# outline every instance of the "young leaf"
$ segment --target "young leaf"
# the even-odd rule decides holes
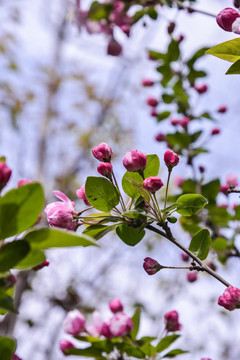
[[[14,241],[3,245],[0,249],[0,272],[3,272],[11,269],[23,259],[24,259],[29,252],[30,251],[30,247],[28,243],[27,242],[23,240],[18,240],[20,241]]]
[[[202,192],[203,196],[207,198],[210,201],[215,201],[216,198],[219,192],[220,183],[219,179],[215,179],[203,185],[202,186]]]
[[[184,216],[190,216],[200,211],[207,203],[206,199],[202,196],[198,194],[187,194],[180,196],[177,201],[177,202],[179,205],[177,211],[179,213]]]
[[[4,239],[24,231],[35,224],[41,212],[44,205],[44,196],[43,189],[41,185],[37,183],[31,183],[9,191],[4,196],[0,198],[0,239]]]
[[[119,195],[118,191],[114,185],[108,180],[104,178],[100,177],[88,177],[85,186],[86,197],[91,205],[98,210],[103,211],[109,211],[113,209],[119,202]]]
[[[128,226],[124,224],[120,224],[116,229],[117,234],[122,241],[126,244],[130,246],[134,246],[140,242],[143,238],[145,234],[145,231],[140,231],[139,228],[135,228],[131,226]]]
[[[213,55],[227,61],[231,62],[235,62],[240,59],[240,39],[238,36],[238,38],[227,41],[217,45],[213,47],[206,51],[206,55],[207,54]]]
[[[164,355],[163,358],[173,358],[177,356],[178,355],[185,354],[183,353],[188,353],[188,351],[186,351],[179,349],[175,349],[171,351]]]
[[[96,240],[98,240],[102,237],[104,236],[109,232],[115,229],[115,225],[111,225],[109,226],[97,224],[96,225],[92,225],[88,227],[84,230],[82,234],[87,235]]]
[[[140,309],[136,309],[136,310],[132,318],[133,324],[133,329],[130,334],[133,339],[136,339],[138,332],[140,324],[141,309],[140,311]]]
[[[143,187],[142,183],[138,182],[137,180],[126,177],[125,179],[131,183],[131,184],[135,189],[135,197],[138,196],[142,196],[149,204],[150,200],[150,196],[148,191]]]
[[[168,348],[168,347],[180,337],[180,335],[172,334],[174,335],[170,335],[166,336],[160,340],[156,347],[156,351],[158,352],[161,352]]]
[[[230,67],[227,71],[226,73],[227,75],[232,74],[240,74],[240,59],[238,60],[232,65]]]
[[[211,243],[211,237],[209,231],[206,229],[202,229],[196,233],[193,237],[190,244],[189,249],[192,252],[201,260],[203,260],[207,258],[209,251]]]
[[[150,154],[152,155],[147,155],[147,163],[146,167],[144,171],[144,177],[147,178],[153,176],[157,176],[159,171],[160,163],[159,157],[155,154]]]
[[[2,309],[16,313],[14,306],[13,298],[6,293],[4,291],[0,290],[0,308]],[[1,351],[0,353],[1,355]]]
[[[126,171],[122,179],[122,186],[123,190],[128,196],[132,198],[136,198],[140,196],[141,195],[136,187],[130,181],[130,179],[135,181],[142,185],[143,181],[143,179],[139,173],[135,172],[130,172]]]
[[[28,242],[32,249],[45,249],[63,247],[82,246],[84,247],[92,245],[98,246],[94,240],[88,236],[83,234],[78,235],[77,233],[71,231],[67,231],[54,228],[44,228],[40,229],[34,230],[26,234],[24,240]]]
[[[2,336],[0,336],[0,348],[1,360],[10,360],[12,359],[12,355],[14,354],[16,346],[14,339],[8,337]]]

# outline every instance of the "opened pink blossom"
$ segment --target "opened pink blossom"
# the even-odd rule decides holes
[[[85,184],[83,184],[80,189],[79,188],[76,192],[77,197],[83,200],[85,204],[85,205],[89,206],[90,204],[87,199],[85,191]]]
[[[48,204],[44,210],[47,216],[47,220],[48,220],[50,226],[54,227],[58,227],[70,230],[74,230],[75,229],[77,225],[77,221],[74,217],[75,213],[75,205],[65,194],[60,191],[54,191],[53,193],[56,197],[60,199],[62,201],[58,201]]]

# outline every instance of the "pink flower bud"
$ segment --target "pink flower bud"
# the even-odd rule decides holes
[[[146,257],[144,260],[143,267],[145,271],[146,271],[148,275],[153,275],[155,274],[163,268],[157,261],[149,257]]]
[[[5,162],[0,162],[0,191],[5,187],[9,180],[11,175],[12,171],[6,164]]]
[[[228,195],[229,185],[220,185],[219,191],[226,195]]]
[[[11,274],[3,278],[4,284],[4,288],[5,290],[10,288],[14,286],[16,284],[17,280],[16,276],[15,276]]]
[[[157,135],[156,133],[155,140],[159,142],[163,142],[167,139],[166,138],[165,134],[161,133],[158,133]]]
[[[175,184],[177,187],[181,187],[181,186],[185,180],[183,177],[175,177]]]
[[[201,360],[211,360],[213,359],[207,358],[201,358]]]
[[[126,153],[123,159],[123,164],[127,171],[132,172],[134,172],[143,171],[146,167],[147,162],[147,158],[146,154],[141,152],[137,150],[133,150]]]
[[[234,9],[229,7],[224,9],[217,15],[216,20],[218,24],[223,30],[227,31],[232,32],[232,25],[235,20],[240,16],[238,12]]]
[[[236,176],[237,175],[231,174],[229,174],[226,179],[226,182],[229,186],[232,185],[235,187],[238,186],[238,180]]]
[[[109,321],[107,322],[103,322],[101,329],[101,330],[100,334],[108,339],[110,339],[114,337],[114,336],[111,331],[109,323]]]
[[[107,50],[107,54],[113,56],[117,56],[121,55],[122,51],[122,46],[113,38],[111,38],[108,44]]]
[[[187,275],[187,281],[191,283],[196,281],[197,279],[197,272],[189,272]]]
[[[189,260],[189,255],[188,255],[185,253],[181,253],[181,257],[184,262],[188,262]]]
[[[187,117],[186,116],[182,117],[179,121],[179,125],[186,129],[190,121],[191,120]]]
[[[110,162],[113,154],[111,147],[107,144],[102,142],[97,146],[92,149],[92,152],[95,158],[102,162]]]
[[[179,159],[178,155],[171,150],[166,150],[164,154],[164,159],[166,166],[170,169],[171,169],[179,163]]]
[[[170,118],[170,121],[171,125],[175,126],[179,125],[179,120],[174,118]]]
[[[151,116],[153,117],[157,117],[158,115],[157,111],[153,108],[151,111]]]
[[[218,128],[214,128],[213,130],[212,128],[211,135],[213,136],[218,134],[222,131]]]
[[[240,18],[238,18],[233,22],[232,27],[232,31],[237,34],[240,34]]]
[[[101,175],[110,179],[112,178],[113,168],[111,163],[103,163],[105,162],[98,164],[97,170],[99,173]]]
[[[178,39],[178,41],[177,39],[178,43],[180,43],[185,39],[184,35],[181,34]]]
[[[152,193],[154,193],[160,189],[163,185],[163,184],[162,180],[159,177],[155,176],[151,176],[153,177],[146,178],[143,182],[143,187],[148,191]]]
[[[221,107],[220,105],[217,111],[220,113],[225,113],[227,111],[227,107],[225,105],[221,105]]]
[[[182,326],[178,321],[178,315],[177,311],[171,311],[167,313],[166,313],[164,317],[165,325],[165,327],[167,331],[168,332],[172,331],[172,332],[176,331],[181,330]]]
[[[211,261],[206,265],[209,267],[214,271],[218,270],[217,269],[217,267],[215,263]]]
[[[15,353],[12,357],[12,360],[23,360],[16,354]]]
[[[63,326],[64,331],[67,333],[75,336],[79,334],[85,327],[86,321],[84,316],[81,312],[77,310],[73,310],[68,313],[67,316],[64,321]]]
[[[174,31],[176,25],[175,22],[171,22],[168,24],[167,31],[170,36]]]
[[[218,300],[218,304],[228,310],[231,311],[237,308],[240,308],[240,289],[237,288],[232,286],[229,286],[219,298]]]
[[[40,264],[32,268],[32,270],[36,271],[40,270],[45,267],[49,266],[50,262],[49,264],[49,261],[46,260],[44,261]]]
[[[103,321],[100,313],[96,311],[94,311],[92,315],[93,320],[93,324],[90,324],[86,325],[86,330],[88,333],[90,335],[94,337],[99,337],[101,333],[101,330],[103,325]]]
[[[204,93],[208,90],[208,86],[205,84],[201,84],[203,85],[197,85],[199,86],[195,85],[194,88],[199,94],[203,94]]]
[[[87,199],[85,192],[85,184],[83,184],[80,189],[79,188],[76,192],[77,197],[83,200],[86,205],[89,206],[90,204]]]
[[[20,187],[26,185],[33,182],[31,179],[20,179],[17,184],[19,188]]]
[[[111,334],[115,337],[121,336],[121,337],[125,336],[132,331],[133,327],[133,324],[132,319],[125,314],[121,312],[119,312],[112,317],[109,322],[109,327]]]
[[[204,173],[205,171],[205,167],[203,166],[199,166],[199,169],[200,173]]]
[[[75,214],[75,206],[73,202],[63,193],[59,191],[53,191],[54,195],[62,201],[58,201],[48,204],[44,210],[47,216],[47,220],[48,220],[50,226],[54,227],[58,227],[70,230],[74,230],[76,228],[77,224],[77,220],[74,218]]]
[[[74,348],[75,348],[74,344],[71,342],[67,340],[64,339],[60,340],[59,345],[61,351],[66,355],[68,354],[65,354],[66,350],[68,350]]]
[[[153,81],[150,79],[149,79],[145,78],[147,79],[142,79],[142,86],[146,87],[150,87],[154,85],[154,81]]]
[[[116,298],[114,299],[109,302],[109,306],[110,310],[114,313],[122,312],[124,308],[123,307],[122,303],[121,302],[118,298]]]
[[[158,100],[157,99],[153,97],[149,97],[148,99],[147,97],[147,104],[152,107],[157,107],[158,103]]]

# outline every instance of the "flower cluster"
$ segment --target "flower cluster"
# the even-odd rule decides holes
[[[92,320],[93,320],[91,324],[86,324],[86,319],[84,315],[78,310],[74,310],[68,313],[65,319],[63,324],[63,328],[66,333],[74,336],[85,335],[89,335],[95,337],[104,337],[110,339],[117,337],[123,337],[130,333],[133,329],[133,324],[132,319],[123,312],[124,308],[121,302],[118,298],[116,298],[109,302],[109,307],[113,315],[107,320],[103,320],[101,315],[99,312],[95,311],[92,316]],[[67,340],[60,340],[60,348],[63,352],[75,346]]]
[[[229,286],[219,298],[218,300],[218,304],[228,310],[231,311],[235,309],[240,308],[240,289],[237,288],[232,286]]]

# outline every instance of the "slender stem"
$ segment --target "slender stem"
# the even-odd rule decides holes
[[[115,176],[113,172],[112,175],[115,185],[117,188],[119,192],[120,196],[120,203],[123,211],[126,211],[126,209],[123,198],[122,197],[118,184]]]
[[[157,219],[157,221],[163,222],[162,221],[161,213],[160,211],[158,203],[154,192],[152,195],[151,193],[151,197],[153,204],[153,208],[152,208]]]
[[[164,237],[173,243],[182,250],[190,256],[195,262],[199,264],[201,268],[222,283],[227,287],[232,285],[229,283],[204,263],[188,249],[186,248],[174,238],[172,234],[170,229],[166,223],[163,228],[164,228],[165,232],[162,232],[164,231],[158,229],[151,225],[147,225],[146,228]]]
[[[168,175],[166,189],[164,203],[164,210],[166,207],[167,203],[168,191],[170,178],[172,169],[169,168],[168,171]]]
[[[179,267],[169,266],[165,266],[161,265],[162,268],[167,269],[181,269],[194,270],[192,266],[186,267]]]
[[[187,5],[184,5],[181,1],[177,0],[171,0],[171,2],[176,4],[179,8],[187,10],[209,16],[216,18],[216,15],[204,10],[197,9]]]

